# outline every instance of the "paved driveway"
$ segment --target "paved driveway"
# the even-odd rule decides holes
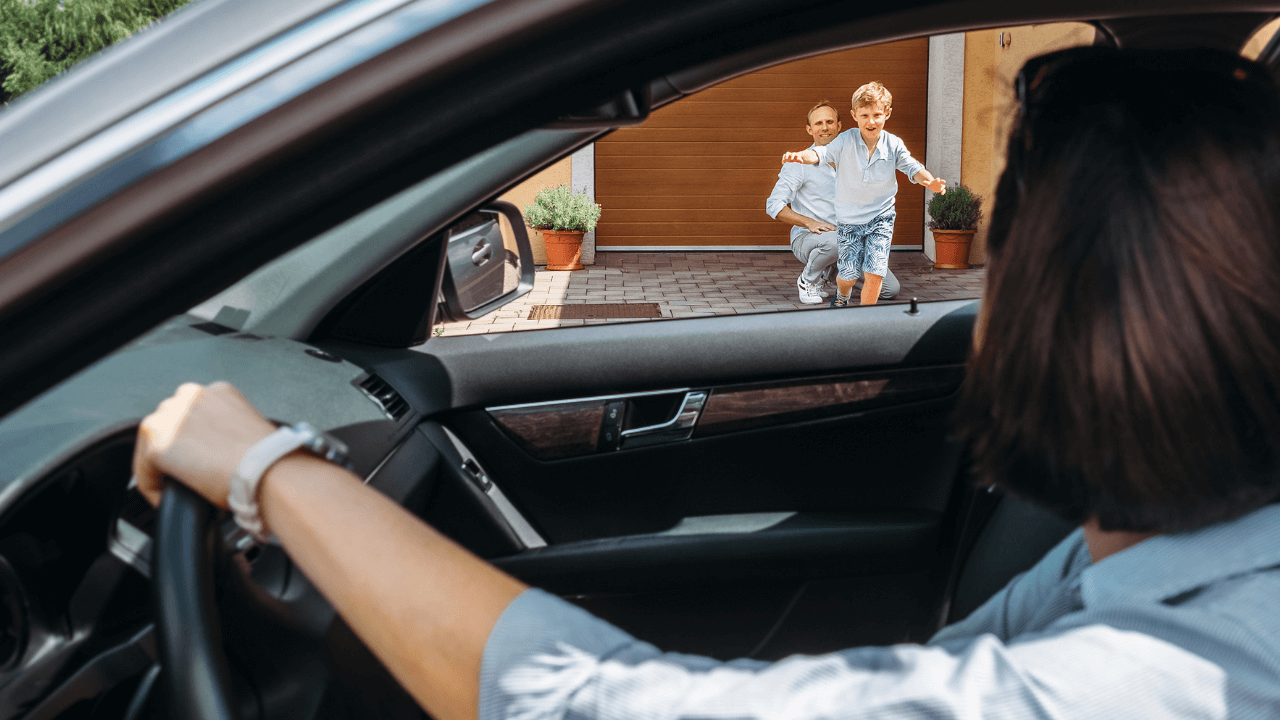
[[[534,306],[627,303],[656,303],[662,318],[674,318],[794,310],[828,309],[826,305],[802,305],[797,300],[796,278],[801,266],[789,251],[748,252],[597,253],[596,264],[576,272],[538,270],[534,288],[528,295],[478,320],[440,324],[435,330],[442,335],[478,334],[540,328],[637,321],[626,319],[528,319]],[[974,298],[980,295],[985,273],[981,267],[970,270],[934,270],[930,261],[919,251],[893,252],[889,263],[903,286],[897,302]]]

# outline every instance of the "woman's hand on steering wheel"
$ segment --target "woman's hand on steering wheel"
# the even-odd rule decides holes
[[[217,382],[206,386],[190,383],[183,384],[151,414],[140,423],[132,468],[140,491],[152,505],[158,505],[164,491],[164,477],[171,477],[184,483],[219,508],[226,508],[231,478],[241,458],[256,443],[274,431],[274,426],[262,416],[236,388],[226,382]]]

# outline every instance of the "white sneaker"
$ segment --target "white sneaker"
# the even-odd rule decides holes
[[[818,286],[805,281],[801,275],[797,279],[797,285],[799,296],[799,301],[803,304],[817,304],[822,302],[823,297]]]
[[[825,298],[837,293],[838,291],[838,286],[834,281],[827,279],[822,282],[819,289],[819,294]]]

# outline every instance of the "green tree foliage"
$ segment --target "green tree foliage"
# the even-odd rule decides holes
[[[525,207],[524,214],[526,221],[531,227],[547,230],[581,230],[589,233],[595,229],[601,210],[600,205],[594,202],[584,193],[573,193],[568,186],[563,184],[558,186],[543,188],[536,196],[533,203]]]
[[[191,0],[0,0],[0,102],[6,102],[38,86],[60,72],[107,46],[119,41]]]

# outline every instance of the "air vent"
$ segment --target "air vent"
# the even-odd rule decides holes
[[[375,374],[369,373],[352,382],[378,405],[389,418],[397,421],[404,416],[410,409],[409,405],[397,391],[387,382]]]

